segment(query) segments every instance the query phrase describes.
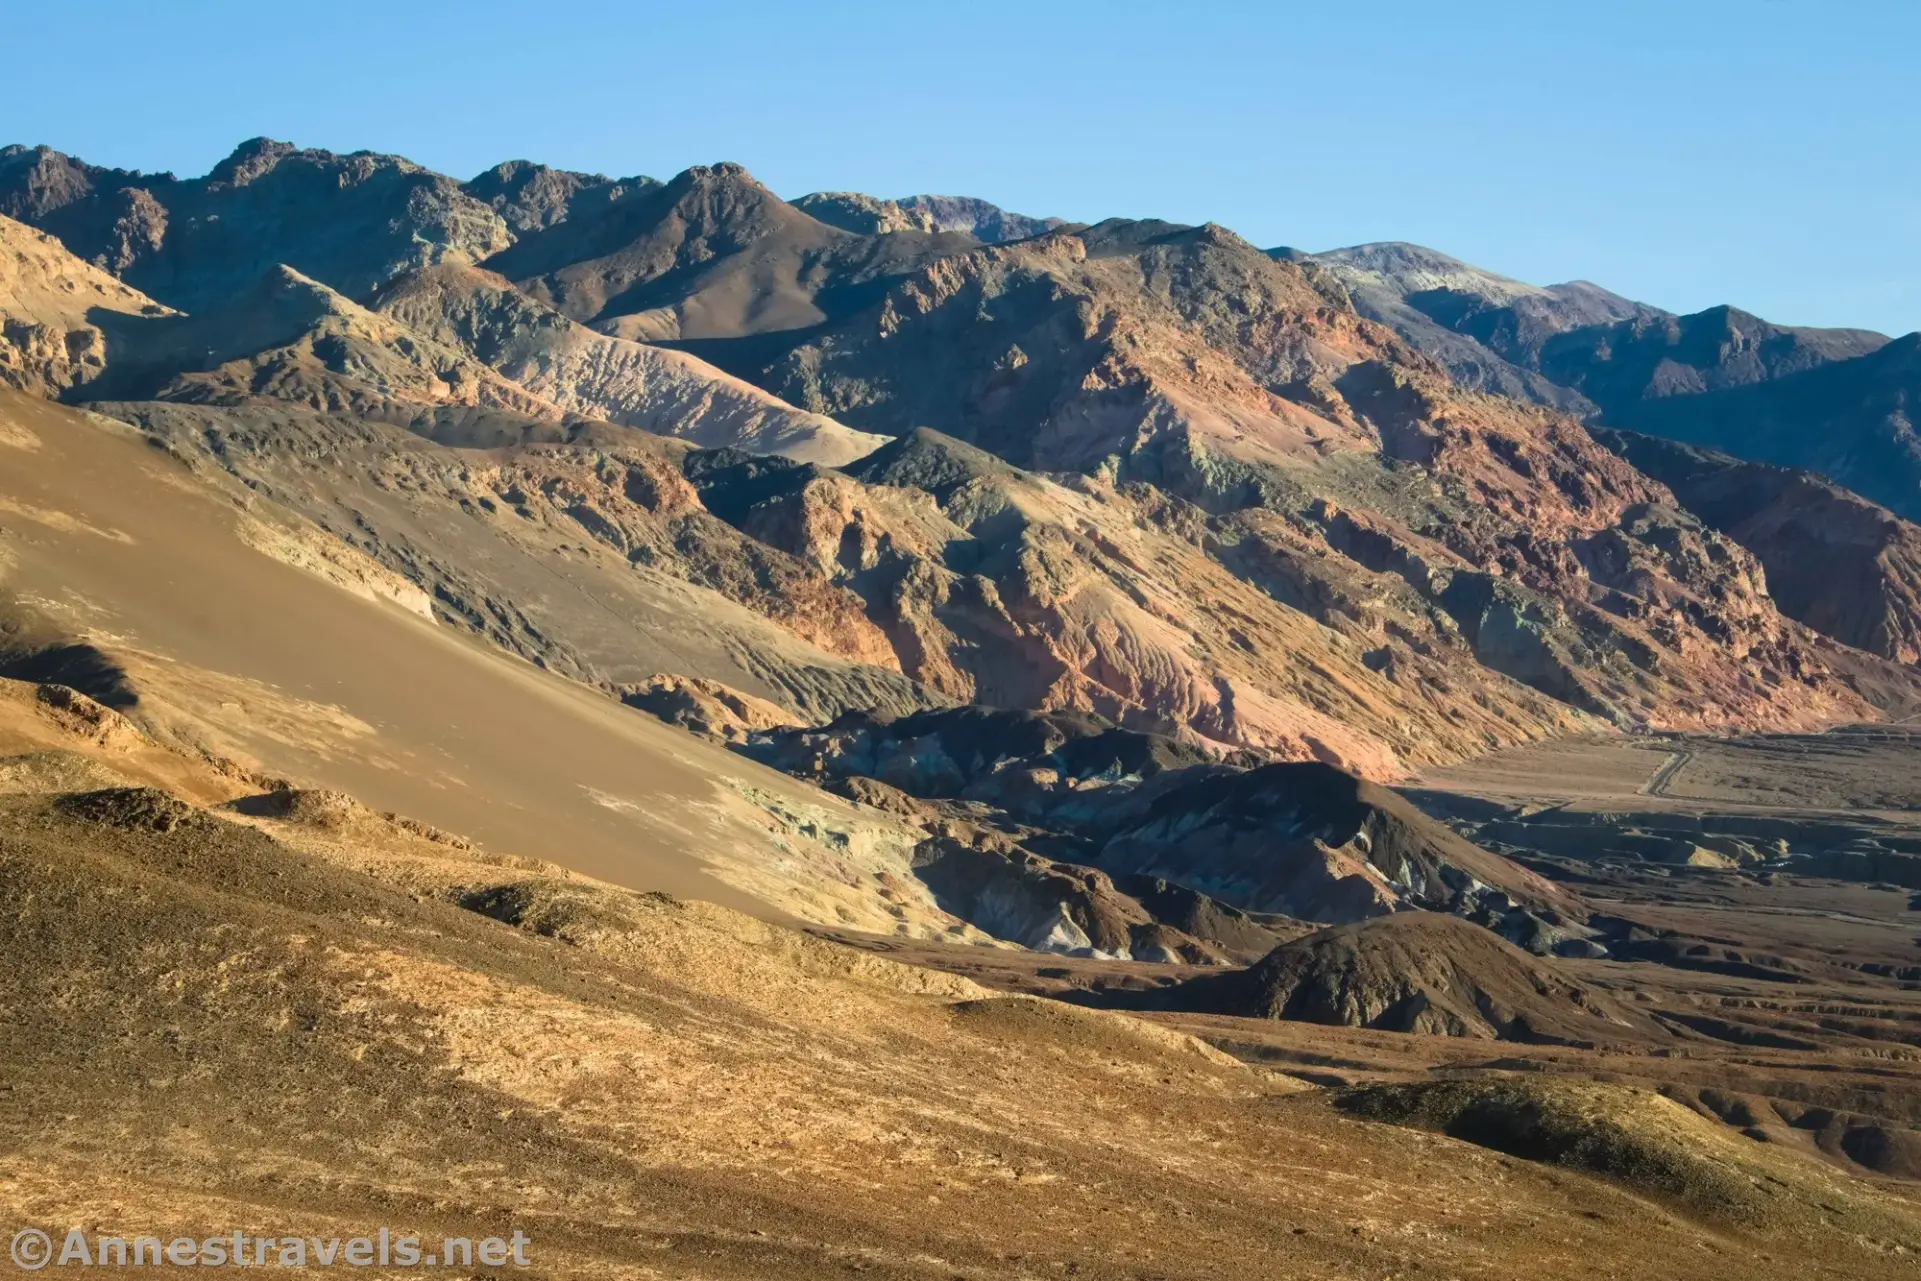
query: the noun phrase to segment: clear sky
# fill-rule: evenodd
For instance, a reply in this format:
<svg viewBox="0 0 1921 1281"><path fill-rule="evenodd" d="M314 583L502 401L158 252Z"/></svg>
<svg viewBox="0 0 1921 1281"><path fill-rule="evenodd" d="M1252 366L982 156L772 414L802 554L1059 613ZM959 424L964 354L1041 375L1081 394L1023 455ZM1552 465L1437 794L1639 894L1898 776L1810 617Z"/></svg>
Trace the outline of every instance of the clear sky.
<svg viewBox="0 0 1921 1281"><path fill-rule="evenodd" d="M0 15L10 54L0 90L0 142L46 143L96 163L200 175L242 139L262 134L329 149L391 151L464 178L508 157L613 174L669 175L692 164L736 159L785 197L823 189L979 195L1021 212L1090 221L1114 215L1219 222L1261 244L1320 249L1379 239L1412 240L1539 284L1580 277L1676 311L1732 302L1782 323L1862 326L1899 334L1921 327L1921 0L1535 0L955 4L716 0L671 3L421 3L97 0L85 5L14 5Z"/></svg>

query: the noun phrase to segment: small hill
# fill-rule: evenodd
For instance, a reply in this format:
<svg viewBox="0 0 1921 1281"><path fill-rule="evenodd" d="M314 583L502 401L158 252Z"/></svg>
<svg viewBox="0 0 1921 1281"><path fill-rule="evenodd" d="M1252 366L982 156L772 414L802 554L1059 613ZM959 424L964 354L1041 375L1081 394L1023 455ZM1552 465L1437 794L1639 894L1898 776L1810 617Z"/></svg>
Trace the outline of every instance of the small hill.
<svg viewBox="0 0 1921 1281"><path fill-rule="evenodd" d="M1096 868L1045 858L992 831L962 822L929 822L930 836L916 846L912 870L942 910L992 936L1031 950L1086 957L1204 965L1243 963L1310 928L1281 916L1243 912L1182 887L1136 877L1123 885Z"/></svg>
<svg viewBox="0 0 1921 1281"><path fill-rule="evenodd" d="M1675 1100L1647 1090L1610 1083L1519 1078L1507 1080L1443 1081L1371 1085L1345 1091L1335 1101L1342 1111L1371 1120L1434 1131L1490 1150L1605 1180L1690 1218L1720 1227L1770 1228L1787 1233L1818 1232L1832 1223L1831 1215L1851 1221L1854 1229L1872 1238L1893 1228L1888 1215L1900 1203L1876 1198L1860 1181L1842 1178L1773 1144L1734 1135Z"/></svg>
<svg viewBox="0 0 1921 1281"><path fill-rule="evenodd" d="M791 725L794 714L769 701L706 678L659 674L637 683L610 687L610 691L624 704L702 736L728 742L742 742L751 732Z"/></svg>
<svg viewBox="0 0 1921 1281"><path fill-rule="evenodd" d="M1189 771L1170 780L1145 801L1145 812L1120 815L1099 853L1097 864L1115 874L1159 877L1192 887L1239 907L1329 923L1354 921L1416 907L1477 916L1523 937L1538 937L1541 919L1550 925L1583 914L1572 896L1544 878L1472 844L1390 790L1320 762L1271 764L1247 771Z"/></svg>
<svg viewBox="0 0 1921 1281"><path fill-rule="evenodd" d="M1550 962L1529 955L1487 930L1453 916L1416 910L1325 930L1283 944L1248 969L1190 980L1158 995L1165 1008L1383 1030L1549 1044L1661 1039L1655 1025L1563 976Z"/></svg>
<svg viewBox="0 0 1921 1281"><path fill-rule="evenodd" d="M875 778L921 799L959 797L988 801L1035 818L1052 818L1048 801L1024 795L1037 787L1037 773L1056 779L1068 787L1126 784L1214 759L1210 752L1165 736L1124 729L1088 713L1018 711L970 705L929 710L896 717L852 713L825 727L786 729L760 738L755 753L783 768L798 772L803 761L816 761L830 776Z"/></svg>

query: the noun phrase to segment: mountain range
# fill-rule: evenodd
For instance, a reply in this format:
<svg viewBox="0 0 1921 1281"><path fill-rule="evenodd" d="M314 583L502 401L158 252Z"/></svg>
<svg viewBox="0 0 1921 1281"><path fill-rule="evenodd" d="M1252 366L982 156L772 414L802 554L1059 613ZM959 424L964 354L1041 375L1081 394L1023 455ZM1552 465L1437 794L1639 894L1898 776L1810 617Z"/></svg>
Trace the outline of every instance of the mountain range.
<svg viewBox="0 0 1921 1281"><path fill-rule="evenodd" d="M1917 692L1908 561L1867 551L1846 610L1791 589L1807 545L1748 534L1776 517L1703 512L1665 475L1587 429L1584 418L1722 446L1739 397L1776 406L1759 460L1822 449L1791 423L1803 379L1856 389L1876 409L1850 421L1899 457L1900 349L1873 334L1781 329L1726 309L1678 318L1581 283L1538 290L1408 245L1309 254L1260 250L1223 228L1123 220L1075 227L947 198L776 197L736 164L619 181L511 161L463 184L393 156L332 154L259 139L196 179L97 168L45 148L0 151L9 383L128 418L181 452L265 490L315 494L314 458L385 491L395 465L461 478L409 489L411 504L569 531L614 598L692 592L746 635L723 662L617 652L595 616L499 582L496 556L409 538L354 500L302 498L301 514L427 590L447 618L604 686L665 674L721 682L807 717L968 701L1040 711L1077 711L1224 749L1332 761L1382 778L1527 740L1597 728L1791 728L1904 711ZM393 430L392 448L287 449L284 444ZM1882 522L1904 549L1913 536L1897 502ZM1821 397L1823 414L1848 415L1851 390Z"/></svg>
<svg viewBox="0 0 1921 1281"><path fill-rule="evenodd" d="M397 157L250 140L201 178L100 168L44 147L0 148L0 885L0 1202L19 1223L107 1213L214 1222L239 1205L293 1207L313 1222L532 1223L553 1275L1002 1277L1638 1274L1656 1256L1678 1277L1905 1276L1920 1245L1921 1089L1912 912L1921 909L1913 721L1921 712L1921 463L1908 415L1917 338L1776 326L1727 306L1680 317L1583 282L1533 287L1409 244L1265 249L1216 224L1031 218L958 196L776 195L736 163L618 179L509 160L463 182Z"/></svg>

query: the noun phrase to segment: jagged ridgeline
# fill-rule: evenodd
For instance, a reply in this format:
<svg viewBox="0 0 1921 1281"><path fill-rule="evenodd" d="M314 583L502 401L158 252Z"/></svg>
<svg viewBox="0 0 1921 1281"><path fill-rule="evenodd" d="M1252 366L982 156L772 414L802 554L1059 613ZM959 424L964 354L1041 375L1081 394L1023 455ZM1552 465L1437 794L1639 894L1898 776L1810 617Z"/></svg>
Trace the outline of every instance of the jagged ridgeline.
<svg viewBox="0 0 1921 1281"><path fill-rule="evenodd" d="M1734 517L1597 442L1575 415L1707 398L1879 358L1874 334L1775 330L1752 334L1752 356L1673 368L1740 315L1674 318L1586 285L1527 287L1406 245L1317 254L1260 250L1220 227L1117 221L1071 226L954 198L776 197L736 164L695 168L666 181L569 173L513 161L464 183L391 156L323 153L256 139L199 179L102 169L40 147L0 155L8 324L0 370L16 388L107 408L192 458L274 493L427 593L439 615L597 685L628 687L660 676L719 682L813 722L855 707L905 711L957 702L1088 714L1211 749L1330 761L1377 778L1547 736L1623 727L1791 729L1875 717L1913 696L1905 570L1855 575L1884 604L1844 611L1799 586L1765 514ZM567 548L631 627L693 610L725 644L623 646L600 611L535 589L489 550L503 538ZM411 512L366 509L348 494L406 474ZM408 524L466 514L460 539L423 551Z"/></svg>

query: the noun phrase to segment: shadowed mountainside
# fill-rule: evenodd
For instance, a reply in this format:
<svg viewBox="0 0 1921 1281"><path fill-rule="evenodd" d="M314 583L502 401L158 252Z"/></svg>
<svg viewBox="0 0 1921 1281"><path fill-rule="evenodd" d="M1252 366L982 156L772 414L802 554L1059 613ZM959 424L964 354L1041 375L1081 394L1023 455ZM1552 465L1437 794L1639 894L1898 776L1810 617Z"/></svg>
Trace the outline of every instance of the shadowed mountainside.
<svg viewBox="0 0 1921 1281"><path fill-rule="evenodd" d="M1629 319L1663 317L1659 310L1628 300L1582 280L1543 288L1497 275L1425 247L1399 242L1382 242L1311 254L1286 248L1269 251L1276 257L1319 264L1337 278L1361 315L1387 325L1418 350L1440 361L1460 385L1545 404L1579 414L1591 413L1595 406L1580 390L1547 377L1539 368L1540 349L1553 337L1572 329Z"/></svg>
<svg viewBox="0 0 1921 1281"><path fill-rule="evenodd" d="M1921 529L1817 474L1742 461L1723 453L1635 433L1596 428L1595 438L1674 491L1687 508L1754 554L1766 570L1769 592L1786 614L1843 643L1908 664L1921 663Z"/></svg>
<svg viewBox="0 0 1921 1281"><path fill-rule="evenodd" d="M55 237L0 215L0 385L37 395L59 396L99 378L109 363L108 338L100 327L103 312L114 317L160 317L169 311L98 268L78 262Z"/></svg>
<svg viewBox="0 0 1921 1281"><path fill-rule="evenodd" d="M1816 471L1912 519L1921 518L1921 466L1914 441L1915 337L1893 340L1872 331L1782 326L1726 305L1681 317L1618 297L1583 281L1543 288L1500 277L1420 246L1385 242L1308 255L1288 248L1271 251L1278 258L1319 264L1340 281L1360 313L1390 326L1411 345L1441 361L1459 383L1559 407L1595 420L1729 453L1745 460Z"/></svg>
<svg viewBox="0 0 1921 1281"><path fill-rule="evenodd" d="M1614 416L1620 426L1769 464L1815 471L1912 521L1921 519L1921 436L1915 424L1921 399L1921 334L1909 334L1865 355L1808 368L1777 380L1689 397L1672 397L1640 403Z"/></svg>

